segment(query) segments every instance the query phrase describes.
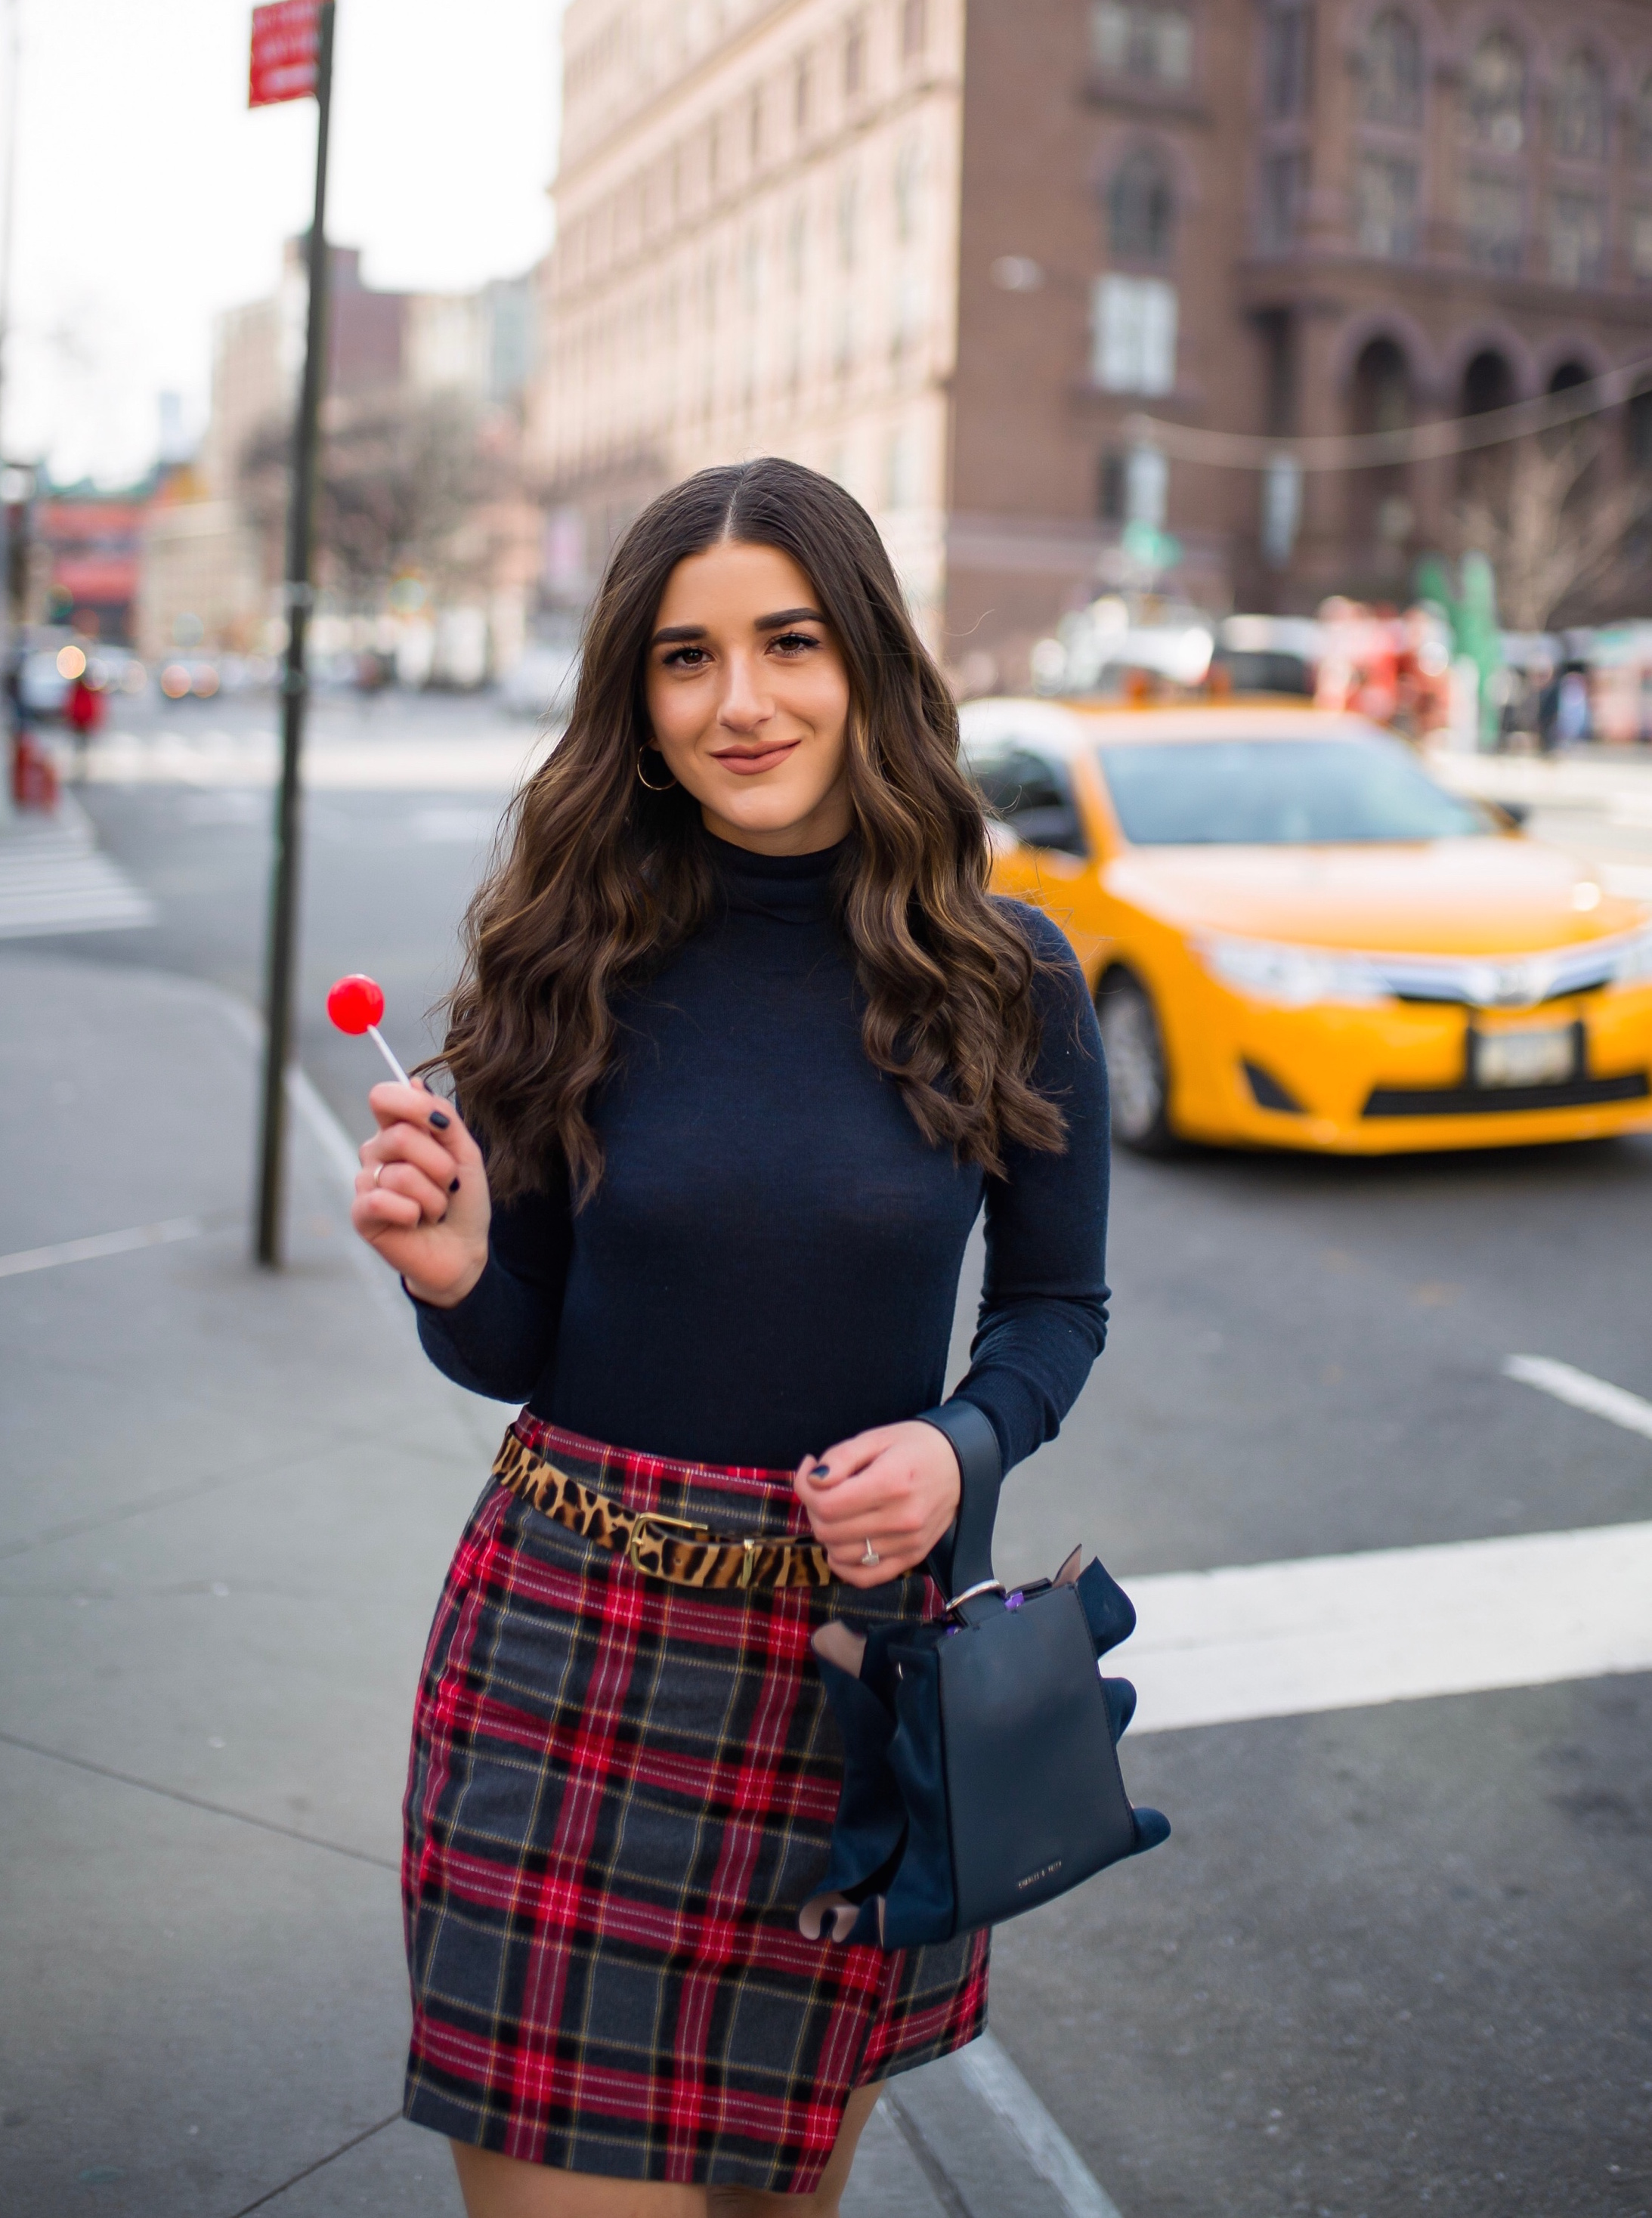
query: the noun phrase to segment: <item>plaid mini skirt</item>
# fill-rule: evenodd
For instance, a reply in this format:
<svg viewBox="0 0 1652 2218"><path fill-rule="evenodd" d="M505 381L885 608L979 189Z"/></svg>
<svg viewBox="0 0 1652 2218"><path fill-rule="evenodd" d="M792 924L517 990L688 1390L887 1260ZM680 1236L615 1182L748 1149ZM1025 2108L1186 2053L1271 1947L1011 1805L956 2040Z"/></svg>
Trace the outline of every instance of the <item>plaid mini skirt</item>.
<svg viewBox="0 0 1652 2218"><path fill-rule="evenodd" d="M796 1918L824 1874L841 1775L839 1746L808 1639L833 1614L860 1626L936 1614L940 1597L921 1575L875 1589L699 1589L664 1583L492 1482L467 1525L437 1608L418 1697L405 1816L404 1900L413 2013L405 2115L455 2140L576 2173L804 2193L819 2184L851 2091L965 2045L986 2023L987 1936L897 1953L805 1940ZM513 1429L526 1447L605 1495L733 1534L807 1536L788 1472L671 1461L603 1446L523 1416Z"/></svg>

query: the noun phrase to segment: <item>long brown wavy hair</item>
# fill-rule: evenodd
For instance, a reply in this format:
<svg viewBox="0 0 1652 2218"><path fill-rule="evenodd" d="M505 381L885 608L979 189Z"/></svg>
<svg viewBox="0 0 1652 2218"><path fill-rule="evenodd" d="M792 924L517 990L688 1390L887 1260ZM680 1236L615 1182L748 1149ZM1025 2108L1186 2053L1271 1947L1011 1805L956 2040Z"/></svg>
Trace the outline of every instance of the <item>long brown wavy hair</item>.
<svg viewBox="0 0 1652 2218"><path fill-rule="evenodd" d="M680 786L651 792L636 776L640 753L653 741L644 691L647 652L667 580L678 563L725 540L782 549L807 575L840 648L850 686L848 778L854 825L834 892L863 1000L862 1038L869 1060L896 1084L924 1137L999 1174L1007 1143L1059 1151L1065 1134L1061 1112L1030 1083L1040 1029L1031 988L1040 963L1013 920L987 896L990 852L981 806L957 766L958 725L950 691L914 629L882 540L866 511L834 481L786 460L769 458L703 470L653 500L615 548L585 629L580 676L566 732L516 799L495 866L473 899L464 925L465 967L449 1001L442 1067L488 1154L490 1186L499 1200L542 1185L559 1150L580 1201L599 1183L603 1157L587 1107L620 1051L616 1004L715 912L719 886L697 804Z"/></svg>

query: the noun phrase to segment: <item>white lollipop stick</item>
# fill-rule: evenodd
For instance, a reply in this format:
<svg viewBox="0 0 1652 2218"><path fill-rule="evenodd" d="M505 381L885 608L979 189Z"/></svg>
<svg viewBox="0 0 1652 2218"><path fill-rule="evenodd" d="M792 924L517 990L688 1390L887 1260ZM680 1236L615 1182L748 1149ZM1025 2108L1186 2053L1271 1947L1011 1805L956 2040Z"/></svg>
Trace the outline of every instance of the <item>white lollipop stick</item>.
<svg viewBox="0 0 1652 2218"><path fill-rule="evenodd" d="M384 1038L376 1025L369 1025L367 1029L368 1034L381 1051L394 1076L404 1085L412 1082Z"/></svg>

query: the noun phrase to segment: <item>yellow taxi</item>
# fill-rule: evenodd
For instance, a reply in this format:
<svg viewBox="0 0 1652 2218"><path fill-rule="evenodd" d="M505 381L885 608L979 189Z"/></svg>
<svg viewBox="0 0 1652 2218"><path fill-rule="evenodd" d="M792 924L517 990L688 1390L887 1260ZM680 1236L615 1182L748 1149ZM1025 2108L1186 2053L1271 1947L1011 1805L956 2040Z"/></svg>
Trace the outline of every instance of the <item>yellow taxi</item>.
<svg viewBox="0 0 1652 2218"><path fill-rule="evenodd" d="M1587 864L1523 833L1503 813L1453 796L1434 783L1404 743L1365 721L1281 703L1161 709L993 697L962 706L963 763L993 818L996 890L1036 903L1063 926L1098 1000L1118 1138L1149 1153L1180 1139L1368 1154L1570 1140L1652 1128L1652 909L1608 892Z"/></svg>

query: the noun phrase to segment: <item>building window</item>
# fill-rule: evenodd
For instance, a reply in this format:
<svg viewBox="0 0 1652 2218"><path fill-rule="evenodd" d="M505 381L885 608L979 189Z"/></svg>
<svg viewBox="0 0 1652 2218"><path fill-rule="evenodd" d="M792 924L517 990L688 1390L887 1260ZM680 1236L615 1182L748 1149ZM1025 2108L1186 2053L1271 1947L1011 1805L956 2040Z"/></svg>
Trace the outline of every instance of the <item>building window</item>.
<svg viewBox="0 0 1652 2218"><path fill-rule="evenodd" d="M788 275L790 289L795 294L801 293L806 273L807 218L805 208L800 203L793 208L788 226L787 245Z"/></svg>
<svg viewBox="0 0 1652 2218"><path fill-rule="evenodd" d="M1293 455L1279 455L1270 462L1262 479L1260 538L1264 554L1271 567L1287 567L1293 553L1301 519L1302 481L1302 465Z"/></svg>
<svg viewBox="0 0 1652 2218"><path fill-rule="evenodd" d="M1268 154L1263 160L1261 174L1260 233L1264 251L1280 251L1290 248L1298 235L1309 180L1309 158L1305 151L1296 150Z"/></svg>
<svg viewBox="0 0 1652 2218"><path fill-rule="evenodd" d="M835 375L840 378L846 377L852 366L855 352L855 331L852 304L846 300L839 303L833 337L832 365Z"/></svg>
<svg viewBox="0 0 1652 2218"><path fill-rule="evenodd" d="M863 20L857 16L848 26L845 37L843 62L844 90L845 97L854 99L862 92L864 77L864 28Z"/></svg>
<svg viewBox="0 0 1652 2218"><path fill-rule="evenodd" d="M1607 152L1608 96L1606 71L1593 55L1580 50L1569 56L1560 75L1555 105L1555 152L1564 158L1597 162L1604 160Z"/></svg>
<svg viewBox="0 0 1652 2218"><path fill-rule="evenodd" d="M1469 260L1477 268L1504 274L1519 271L1523 259L1523 214L1521 189L1516 179L1471 174L1464 180L1464 246Z"/></svg>
<svg viewBox="0 0 1652 2218"><path fill-rule="evenodd" d="M886 478L886 500L888 510L902 511L918 505L917 443L911 428L904 428L893 434L888 449Z"/></svg>
<svg viewBox="0 0 1652 2218"><path fill-rule="evenodd" d="M892 356L898 360L920 338L926 319L926 294L921 275L911 270L903 272L896 281L894 296L892 325Z"/></svg>
<svg viewBox="0 0 1652 2218"><path fill-rule="evenodd" d="M1164 529L1167 514L1168 462L1161 450L1142 443L1132 449L1128 458L1125 480L1127 522L1158 531Z"/></svg>
<svg viewBox="0 0 1652 2218"><path fill-rule="evenodd" d="M1091 17L1092 55L1097 65L1104 71L1172 85L1186 84L1192 74L1192 23L1188 13L1178 7L1157 3L1157 0L1092 0Z"/></svg>
<svg viewBox="0 0 1652 2218"><path fill-rule="evenodd" d="M1361 113L1366 122L1413 129L1421 125L1423 111L1423 65L1420 37L1411 18L1398 9L1389 9L1377 16L1371 27L1361 58Z"/></svg>
<svg viewBox="0 0 1652 2218"><path fill-rule="evenodd" d="M1161 279L1111 274L1096 281L1092 299L1092 376L1103 390L1157 395L1174 389L1179 302L1175 286Z"/></svg>
<svg viewBox="0 0 1652 2218"><path fill-rule="evenodd" d="M761 307L764 294L764 265L762 245L759 235L754 231L748 234L744 243L740 262L742 296L745 307L751 312Z"/></svg>
<svg viewBox="0 0 1652 2218"><path fill-rule="evenodd" d="M754 168L761 162L763 149L763 101L761 91L754 91L751 99L748 115L748 159Z"/></svg>
<svg viewBox="0 0 1652 2218"><path fill-rule="evenodd" d="M1361 252L1383 258L1408 259L1416 252L1416 223L1419 180L1416 163L1407 159L1370 154L1361 157L1356 177L1356 212L1358 243Z"/></svg>
<svg viewBox="0 0 1652 2218"><path fill-rule="evenodd" d="M1525 71L1523 53L1512 38L1498 31L1480 40L1469 64L1464 95L1464 116L1469 134L1475 142L1496 152L1511 155L1519 152L1525 142Z"/></svg>
<svg viewBox="0 0 1652 2218"><path fill-rule="evenodd" d="M1127 455L1120 450L1112 449L1103 453L1098 464L1097 493L1098 518L1104 524L1122 525L1127 519Z"/></svg>
<svg viewBox="0 0 1652 2218"><path fill-rule="evenodd" d="M1298 0L1287 0L1287 3L1274 7L1265 17L1264 30L1264 111L1269 120L1278 121L1298 117L1308 112L1311 80L1311 17L1309 9Z"/></svg>
<svg viewBox="0 0 1652 2218"><path fill-rule="evenodd" d="M902 0L900 17L900 48L903 59L909 61L919 57L925 50L927 39L926 0Z"/></svg>
<svg viewBox="0 0 1652 2218"><path fill-rule="evenodd" d="M1652 282L1652 209L1642 208L1630 210L1628 219L1628 245L1630 263L1635 277L1642 282Z"/></svg>
<svg viewBox="0 0 1652 2218"><path fill-rule="evenodd" d="M857 258L859 208L857 182L852 174L845 178L839 191L838 205L838 239L839 264L845 270L853 270Z"/></svg>
<svg viewBox="0 0 1652 2218"><path fill-rule="evenodd" d="M795 129L800 133L805 132L809 127L812 101L812 76L809 58L805 55L799 58L795 66L793 85L793 110Z"/></svg>
<svg viewBox="0 0 1652 2218"><path fill-rule="evenodd" d="M901 245L910 244L918 233L925 152L921 141L913 138L903 144L896 161L894 181L896 236Z"/></svg>
<svg viewBox="0 0 1652 2218"><path fill-rule="evenodd" d="M1631 155L1637 168L1652 169L1652 75L1649 75L1642 83L1636 95L1633 107Z"/></svg>
<svg viewBox="0 0 1652 2218"><path fill-rule="evenodd" d="M1631 464L1637 472L1643 474L1652 471L1652 392L1643 391L1631 396L1627 406L1627 443Z"/></svg>
<svg viewBox="0 0 1652 2218"><path fill-rule="evenodd" d="M1606 226L1604 204L1598 195L1560 190L1554 195L1550 212L1549 251L1550 274L1562 284L1593 285L1599 283L1604 275Z"/></svg>
<svg viewBox="0 0 1652 2218"><path fill-rule="evenodd" d="M1107 195L1108 223L1111 256L1117 259L1161 263L1170 258L1174 230L1174 197L1171 183L1158 156L1145 148L1130 154L1114 175Z"/></svg>

